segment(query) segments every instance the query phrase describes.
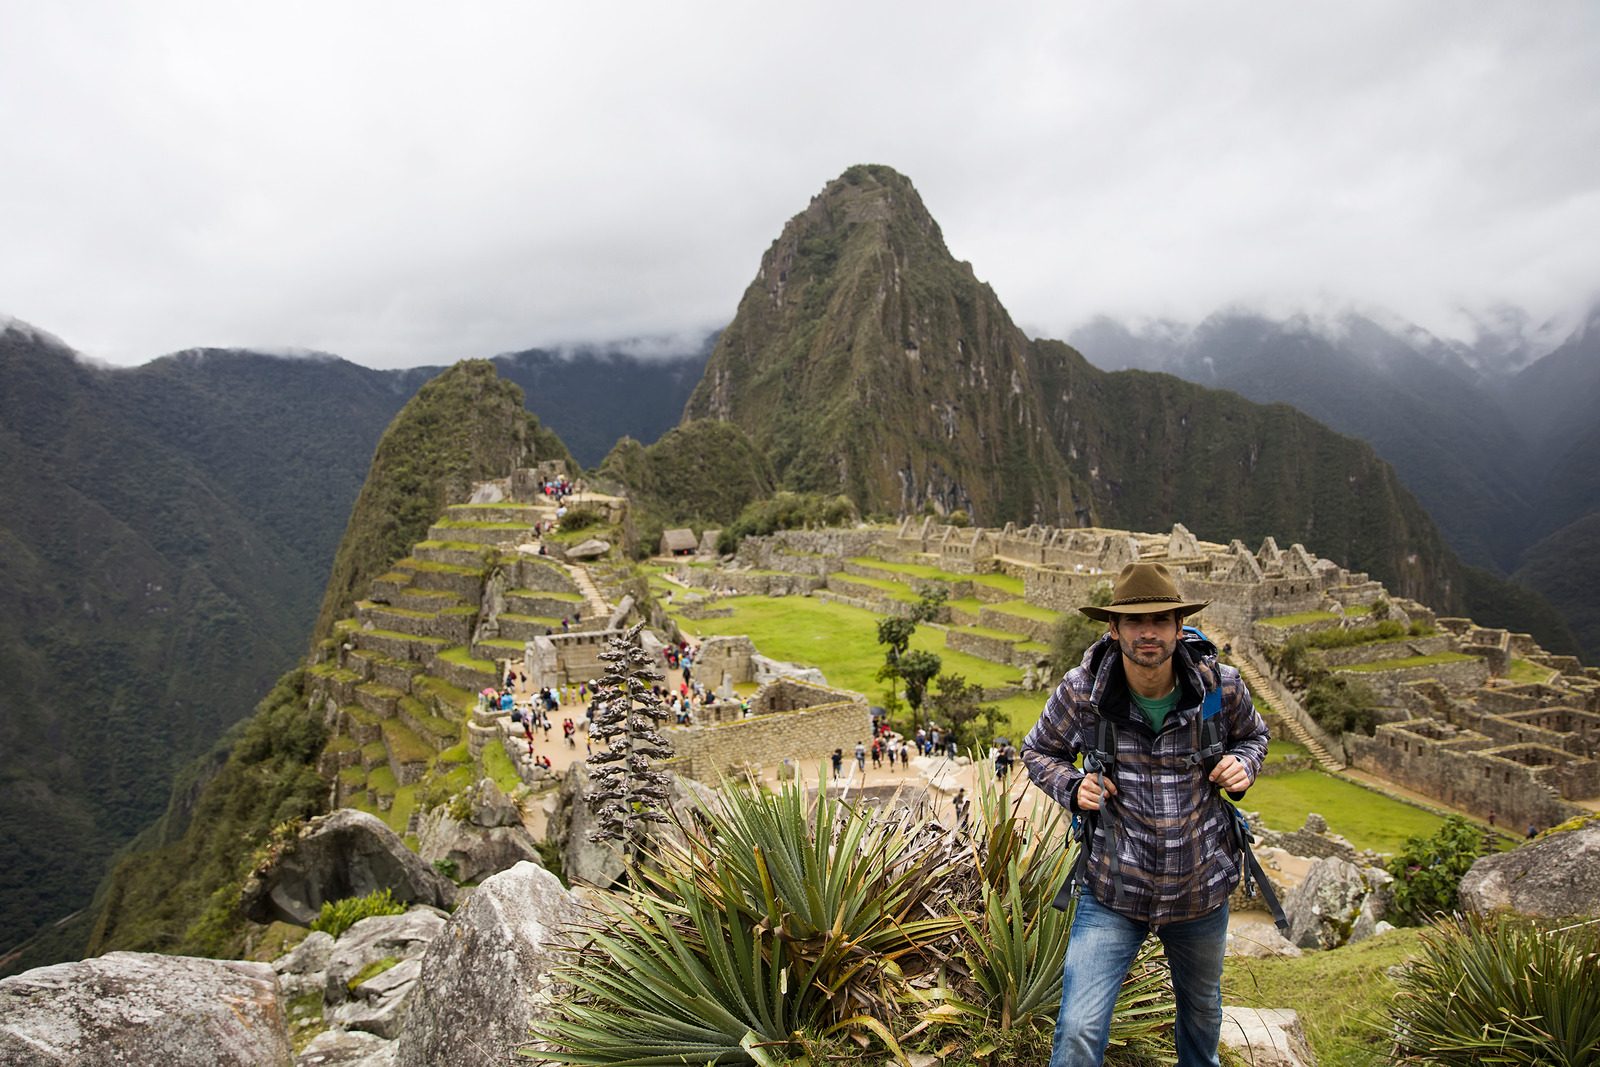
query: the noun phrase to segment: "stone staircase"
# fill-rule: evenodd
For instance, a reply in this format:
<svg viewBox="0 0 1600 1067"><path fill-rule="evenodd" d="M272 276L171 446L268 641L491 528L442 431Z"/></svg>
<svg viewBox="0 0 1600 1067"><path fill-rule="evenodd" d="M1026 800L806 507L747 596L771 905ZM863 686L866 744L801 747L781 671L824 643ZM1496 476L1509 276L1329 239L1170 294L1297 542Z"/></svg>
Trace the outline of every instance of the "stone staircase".
<svg viewBox="0 0 1600 1067"><path fill-rule="evenodd" d="M1332 755L1322 741L1307 729L1300 718L1306 713L1298 705L1286 706L1293 698L1291 694L1283 693L1277 685L1268 678L1255 660L1255 654L1247 650L1241 652L1242 643L1234 643L1235 654L1232 658L1241 675L1249 686L1255 699L1274 712L1285 725L1295 741L1308 749L1314 759L1328 772L1336 774L1346 770L1344 761Z"/></svg>
<svg viewBox="0 0 1600 1067"><path fill-rule="evenodd" d="M586 565L568 563L564 565L584 599L584 615L589 618L598 618L603 622L609 618L612 608L601 593Z"/></svg>

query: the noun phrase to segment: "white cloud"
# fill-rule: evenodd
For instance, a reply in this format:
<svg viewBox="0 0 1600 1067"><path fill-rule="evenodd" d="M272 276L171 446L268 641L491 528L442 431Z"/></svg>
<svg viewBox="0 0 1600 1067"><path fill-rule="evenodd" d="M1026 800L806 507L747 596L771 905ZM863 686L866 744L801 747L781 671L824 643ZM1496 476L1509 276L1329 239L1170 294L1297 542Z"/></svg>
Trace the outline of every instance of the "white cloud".
<svg viewBox="0 0 1600 1067"><path fill-rule="evenodd" d="M246 5L187 2L37 4L0 0L0 233L0 307L61 335L79 349L125 363L196 345L323 349L378 366L416 364L566 342L685 333L726 323L769 241L824 183L854 162L888 162L915 180L956 255L969 260L1029 331L1060 337L1095 312L1194 319L1229 301L1288 310L1331 299L1383 306L1447 335L1505 304L1526 306L1536 320L1576 314L1600 289L1600 114L1591 72L1600 66L1600 8L1581 2L1506 5L1413 4L863 5L834 2L779 9L720 3L643 6L486 2L450 9L412 2Z"/></svg>

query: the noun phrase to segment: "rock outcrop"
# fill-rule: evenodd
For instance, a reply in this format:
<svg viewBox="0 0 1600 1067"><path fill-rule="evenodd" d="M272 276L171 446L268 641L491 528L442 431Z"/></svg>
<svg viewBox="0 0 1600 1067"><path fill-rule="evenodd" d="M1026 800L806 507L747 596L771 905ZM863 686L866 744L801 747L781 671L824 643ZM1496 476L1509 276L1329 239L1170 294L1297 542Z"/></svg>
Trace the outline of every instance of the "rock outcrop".
<svg viewBox="0 0 1600 1067"><path fill-rule="evenodd" d="M1362 868L1336 857L1326 857L1313 864L1305 878L1282 902L1289 925L1286 937L1291 942L1302 949L1329 949L1348 943L1362 920L1362 934L1376 933L1387 902L1387 886L1392 879L1379 868Z"/></svg>
<svg viewBox="0 0 1600 1067"><path fill-rule="evenodd" d="M0 1062L12 1067L41 1067L70 1064L81 1067L287 1067L293 1060L275 973L268 964L122 952L115 952L93 959L35 969L0 981Z"/></svg>
<svg viewBox="0 0 1600 1067"><path fill-rule="evenodd" d="M1295 1011L1286 1009L1263 1009L1232 1006L1224 1006L1221 1042L1252 1067L1312 1067L1316 1062Z"/></svg>
<svg viewBox="0 0 1600 1067"><path fill-rule="evenodd" d="M1535 917L1600 916L1600 818L1594 818L1572 830L1549 834L1508 852L1481 857L1475 862L1458 887L1462 909L1479 913L1504 910Z"/></svg>
<svg viewBox="0 0 1600 1067"><path fill-rule="evenodd" d="M577 903L553 875L533 863L522 863L483 882L451 919L423 956L419 981L395 1050L397 1067L427 1067L448 1062L455 1067L496 1067L511 1060L516 1049L529 1041L528 1025L547 1016L549 973L565 953L564 927L581 917Z"/></svg>
<svg viewBox="0 0 1600 1067"><path fill-rule="evenodd" d="M420 971L420 959L446 925L446 916L435 909L420 907L399 915L373 916L353 924L335 943L324 972L324 1011L330 1022L343 1029L367 1031L389 1040L398 1036ZM363 972L382 962L390 964L389 968L352 985Z"/></svg>
<svg viewBox="0 0 1600 1067"><path fill-rule="evenodd" d="M334 1030L325 1031L315 1036L296 1059L296 1067L392 1067L394 1060L394 1043L365 1032Z"/></svg>
<svg viewBox="0 0 1600 1067"><path fill-rule="evenodd" d="M455 885L406 847L403 841L377 817L348 807L310 821L265 872L258 872L247 885L243 897L246 915L258 923L282 920L304 926L316 919L324 902L362 896L388 887L397 901L449 908L455 901Z"/></svg>
<svg viewBox="0 0 1600 1067"><path fill-rule="evenodd" d="M523 825L521 808L517 801L500 790L492 779L484 778L468 792L465 822L458 820L448 807L437 807L425 817L419 830L418 854L426 862L435 865L443 861L453 866L452 877L463 882L476 882L524 861L541 862L534 838Z"/></svg>

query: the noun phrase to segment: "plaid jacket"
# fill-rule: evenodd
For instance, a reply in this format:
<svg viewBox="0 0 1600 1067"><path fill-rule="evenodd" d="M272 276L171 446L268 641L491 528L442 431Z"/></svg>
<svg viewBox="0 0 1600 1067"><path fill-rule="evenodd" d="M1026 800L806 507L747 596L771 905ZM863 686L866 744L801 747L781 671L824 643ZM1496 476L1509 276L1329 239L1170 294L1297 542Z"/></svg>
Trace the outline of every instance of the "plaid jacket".
<svg viewBox="0 0 1600 1067"><path fill-rule="evenodd" d="M1199 637L1183 635L1173 660L1181 697L1157 734L1130 701L1118 645L1107 634L1086 651L1082 664L1067 673L1024 742L1021 755L1033 783L1069 809L1083 772L1073 764L1079 755L1094 748L1098 715L1104 714L1115 725L1116 743L1114 780L1119 792L1105 802L1118 816L1116 843L1124 895L1117 905L1105 847L1104 818L1095 833L1087 878L1096 900L1138 922L1161 925L1199 918L1222 905L1240 878L1240 858L1229 839L1230 812L1200 766L1189 759L1200 747L1201 700L1205 691L1221 687L1227 751L1243 761L1254 781L1267 751L1268 731L1236 669L1218 664L1213 644Z"/></svg>

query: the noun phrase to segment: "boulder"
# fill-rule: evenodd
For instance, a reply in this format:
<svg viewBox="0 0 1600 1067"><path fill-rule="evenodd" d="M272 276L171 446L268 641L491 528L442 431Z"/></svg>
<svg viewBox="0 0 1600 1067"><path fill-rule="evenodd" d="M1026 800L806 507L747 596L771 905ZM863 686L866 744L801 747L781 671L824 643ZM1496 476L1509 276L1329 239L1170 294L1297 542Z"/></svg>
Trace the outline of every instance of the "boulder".
<svg viewBox="0 0 1600 1067"><path fill-rule="evenodd" d="M455 900L455 885L406 847L402 839L377 817L354 809L341 809L310 821L267 868L252 875L244 890L244 911L252 921L267 922L279 919L304 926L316 919L324 902L362 896L388 887L397 901L449 908Z"/></svg>
<svg viewBox="0 0 1600 1067"><path fill-rule="evenodd" d="M580 759L569 768L555 802L548 810L547 836L561 847L563 861L563 872L571 884L609 888L622 876L623 860L614 842L593 842L588 836L596 821L586 799L590 790L591 775L587 764ZM668 807L680 821L691 822L693 811L702 806L717 803L717 791L696 780L668 772L670 780ZM651 825L649 834L680 842L683 836L674 823Z"/></svg>
<svg viewBox="0 0 1600 1067"><path fill-rule="evenodd" d="M392 1067L394 1060L394 1043L366 1032L329 1029L314 1037L295 1060L296 1067Z"/></svg>
<svg viewBox="0 0 1600 1067"><path fill-rule="evenodd" d="M292 950L273 962L272 967L279 977L280 987L285 998L292 999L313 991L320 994L323 988L323 975L333 951L335 943L334 937L323 931L313 931Z"/></svg>
<svg viewBox="0 0 1600 1067"><path fill-rule="evenodd" d="M1365 900L1375 887L1376 878L1355 865L1336 857L1324 857L1313 864L1303 881L1282 901L1289 925L1287 939L1301 948L1326 949L1340 946L1348 940Z"/></svg>
<svg viewBox="0 0 1600 1067"><path fill-rule="evenodd" d="M608 888L617 882L625 869L621 855L614 843L590 841L589 832L598 824L587 802L591 776L587 762L579 760L572 764L562 782L554 811L547 825L549 837L561 846L563 871L568 882Z"/></svg>
<svg viewBox="0 0 1600 1067"><path fill-rule="evenodd" d="M466 882L476 882L523 861L541 862L533 836L520 824L484 826L457 822L444 807L434 809L425 817L419 830L418 856L431 864L444 861L454 864L453 877Z"/></svg>
<svg viewBox="0 0 1600 1067"><path fill-rule="evenodd" d="M1295 1011L1287 1009L1250 1008L1224 1005L1220 1044L1229 1048L1251 1067L1313 1067L1316 1062Z"/></svg>
<svg viewBox="0 0 1600 1067"><path fill-rule="evenodd" d="M0 981L0 1063L16 1067L70 1064L80 1067L262 1067L292 1064L292 1054L276 977L270 964L114 951L98 958L38 968Z"/></svg>
<svg viewBox="0 0 1600 1067"><path fill-rule="evenodd" d="M1507 852L1480 857L1472 866L1459 885L1459 902L1465 911L1481 913L1505 910L1527 916L1556 918L1600 915L1600 818L1592 818L1572 829L1547 834Z"/></svg>
<svg viewBox="0 0 1600 1067"><path fill-rule="evenodd" d="M1226 955L1246 958L1299 957L1303 955L1302 950L1283 936L1271 922L1245 924L1229 931L1226 946Z"/></svg>
<svg viewBox="0 0 1600 1067"><path fill-rule="evenodd" d="M522 863L483 882L453 917L422 958L421 975L397 1043L396 1067L430 1067L447 1062L455 1067L497 1067L512 1060L516 1049L529 1041L528 1026L547 1016L549 973L569 948L562 929L582 917L577 903L555 876L533 863Z"/></svg>
<svg viewBox="0 0 1600 1067"><path fill-rule="evenodd" d="M517 801L503 792L493 780L485 777L472 790L470 823L476 826L487 828L507 826L519 827L523 825L521 808Z"/></svg>
<svg viewBox="0 0 1600 1067"><path fill-rule="evenodd" d="M352 997L349 982L368 967L385 959L411 960L420 959L430 944L446 926L446 916L437 910L423 907L398 915L373 916L356 922L338 938L325 968L324 999L327 1004L337 1005Z"/></svg>
<svg viewBox="0 0 1600 1067"><path fill-rule="evenodd" d="M350 989L350 999L334 1008L330 1019L334 1024L349 1031L365 1031L385 1039L394 1039L399 1034L413 990L420 975L420 959L405 960Z"/></svg>

